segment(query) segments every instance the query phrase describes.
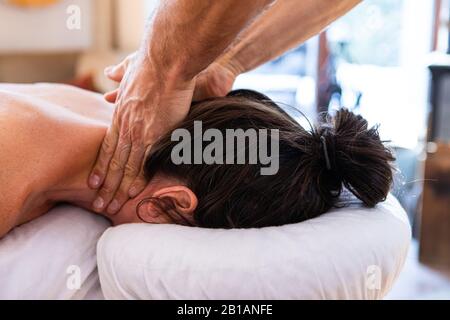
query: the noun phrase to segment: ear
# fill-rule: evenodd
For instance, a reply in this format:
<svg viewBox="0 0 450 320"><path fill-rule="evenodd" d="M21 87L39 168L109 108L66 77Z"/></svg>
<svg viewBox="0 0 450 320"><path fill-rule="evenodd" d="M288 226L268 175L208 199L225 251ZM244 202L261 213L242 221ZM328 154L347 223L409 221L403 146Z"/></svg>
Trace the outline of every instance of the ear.
<svg viewBox="0 0 450 320"><path fill-rule="evenodd" d="M150 201L145 203L138 208L139 212L138 215L144 222L156 224L173 224L174 222L167 212L166 213L164 207L168 202L171 209L174 210L192 225L194 224L193 214L198 204L198 200L195 194L188 188L184 186L177 186L164 187L152 194L152 198L160 199L162 203L162 207Z"/></svg>
<svg viewBox="0 0 450 320"><path fill-rule="evenodd" d="M196 208L198 204L198 200L196 196L192 190L185 186L172 186L168 187L165 187L157 191L153 195L153 197L163 199L169 201L173 204L175 210L179 213L185 218L189 221L193 222L193 215Z"/></svg>

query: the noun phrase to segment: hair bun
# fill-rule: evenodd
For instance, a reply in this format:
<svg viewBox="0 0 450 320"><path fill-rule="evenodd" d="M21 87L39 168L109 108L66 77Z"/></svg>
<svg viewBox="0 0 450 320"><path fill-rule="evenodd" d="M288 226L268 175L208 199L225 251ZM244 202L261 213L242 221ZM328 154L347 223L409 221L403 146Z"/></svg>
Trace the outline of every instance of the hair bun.
<svg viewBox="0 0 450 320"><path fill-rule="evenodd" d="M324 171L328 175L327 184L328 191L336 191L340 192L343 185L368 206L372 207L386 198L390 190L393 178L391 162L395 160L390 150L384 146L380 139L377 127L368 128L368 123L363 117L345 109L341 109L332 117L327 116L316 129L317 140L320 144L320 158L323 163Z"/></svg>

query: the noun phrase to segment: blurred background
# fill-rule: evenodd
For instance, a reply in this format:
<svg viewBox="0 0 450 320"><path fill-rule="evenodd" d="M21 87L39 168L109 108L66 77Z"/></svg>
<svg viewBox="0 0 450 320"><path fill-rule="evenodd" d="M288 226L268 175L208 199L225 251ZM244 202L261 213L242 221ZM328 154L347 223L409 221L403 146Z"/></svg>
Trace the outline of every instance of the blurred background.
<svg viewBox="0 0 450 320"><path fill-rule="evenodd" d="M363 115L373 125L378 125L382 137L396 151L398 171L393 191L407 211L413 228L414 240L405 270L389 298L450 298L450 37L449 32L450 0L365 0L362 4L316 37L281 57L247 74L241 75L236 82L236 88L251 88L265 93L275 100L298 109L312 120L321 112L332 111L343 106ZM50 82L68 83L102 93L116 86L103 76L103 68L119 61L138 48L146 21L158 4L158 0L0 0L0 82L17 82L21 83Z"/></svg>

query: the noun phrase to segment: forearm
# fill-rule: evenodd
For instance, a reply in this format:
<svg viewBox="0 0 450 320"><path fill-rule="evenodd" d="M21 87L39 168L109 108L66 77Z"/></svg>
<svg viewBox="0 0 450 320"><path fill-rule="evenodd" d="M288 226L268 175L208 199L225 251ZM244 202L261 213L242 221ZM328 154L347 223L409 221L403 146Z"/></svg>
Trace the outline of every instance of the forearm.
<svg viewBox="0 0 450 320"><path fill-rule="evenodd" d="M250 1L234 0L211 0L207 1L179 0L164 0L161 4L149 25L147 35L141 48L148 62L151 63L156 73L166 74L170 73L181 79L188 79L192 78L217 59L244 28L274 0L254 0Z"/></svg>
<svg viewBox="0 0 450 320"><path fill-rule="evenodd" d="M297 46L311 37L317 34L324 28L339 17L345 14L362 0L280 0L264 13L240 35L238 40L234 44L224 55L219 58L217 62L228 68L236 75L249 71L277 57L287 51Z"/></svg>

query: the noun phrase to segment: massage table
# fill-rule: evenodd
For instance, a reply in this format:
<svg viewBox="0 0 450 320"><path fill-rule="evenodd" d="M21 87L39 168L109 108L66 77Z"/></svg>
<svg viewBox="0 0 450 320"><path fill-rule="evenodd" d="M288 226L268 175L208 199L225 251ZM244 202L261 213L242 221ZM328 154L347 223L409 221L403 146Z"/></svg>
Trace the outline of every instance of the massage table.
<svg viewBox="0 0 450 320"><path fill-rule="evenodd" d="M171 225L130 224L112 228L104 218L71 206L60 206L38 219L15 229L0 241L0 299L65 299L82 300L124 299L365 299L381 299L388 293L402 269L411 239L411 232L406 213L395 198L391 194L386 201L371 209L355 204L333 210L317 218L296 224L261 229L235 230L213 230Z"/></svg>

